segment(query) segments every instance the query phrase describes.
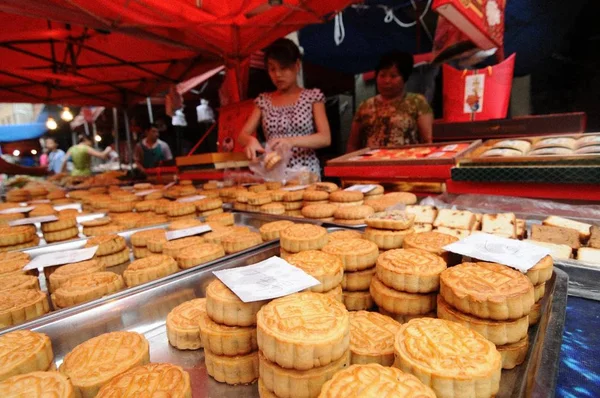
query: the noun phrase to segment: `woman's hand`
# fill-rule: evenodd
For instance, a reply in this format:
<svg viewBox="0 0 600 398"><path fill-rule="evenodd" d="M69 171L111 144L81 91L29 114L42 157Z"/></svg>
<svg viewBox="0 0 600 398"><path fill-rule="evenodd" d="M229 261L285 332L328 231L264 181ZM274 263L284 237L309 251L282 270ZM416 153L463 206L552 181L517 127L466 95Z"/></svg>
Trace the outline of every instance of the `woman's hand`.
<svg viewBox="0 0 600 398"><path fill-rule="evenodd" d="M257 157L256 153L264 153L265 149L263 148L255 137L249 136L250 139L248 143L245 147L244 150L247 157L250 161L254 161Z"/></svg>
<svg viewBox="0 0 600 398"><path fill-rule="evenodd" d="M285 153L289 152L294 145L292 141L292 138L276 138L269 141L269 144L272 150L281 153Z"/></svg>

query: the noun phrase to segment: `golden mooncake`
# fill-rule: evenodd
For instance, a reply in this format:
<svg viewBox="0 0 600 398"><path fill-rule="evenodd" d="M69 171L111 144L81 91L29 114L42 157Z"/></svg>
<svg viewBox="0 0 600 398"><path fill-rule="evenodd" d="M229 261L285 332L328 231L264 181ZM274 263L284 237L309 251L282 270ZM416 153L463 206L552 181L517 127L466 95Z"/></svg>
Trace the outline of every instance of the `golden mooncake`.
<svg viewBox="0 0 600 398"><path fill-rule="evenodd" d="M219 382L231 385L243 384L247 384L251 383L257 379L259 375L258 364L258 352L253 352L249 354L238 356L221 356L213 354L209 350L205 350L205 363L208 374Z"/></svg>
<svg viewBox="0 0 600 398"><path fill-rule="evenodd" d="M395 368L385 367L378 364L370 364L364 365L353 365L335 374L331 380L325 383L318 398L360 397L369 398L377 398L381 397L392 398L436 398L435 394L429 387L424 384L416 377L408 373L405 373Z"/></svg>
<svg viewBox="0 0 600 398"><path fill-rule="evenodd" d="M321 284L310 288L310 291L317 292L326 292L332 290L342 282L344 270L342 261L339 257L322 251L314 250L310 250L291 255L287 260L290 264L302 270L317 279Z"/></svg>
<svg viewBox="0 0 600 398"><path fill-rule="evenodd" d="M192 392L189 374L180 367L172 364L164 363L152 363L135 367L115 377L101 388L96 398L127 398L150 397L187 398L192 398Z"/></svg>
<svg viewBox="0 0 600 398"><path fill-rule="evenodd" d="M374 243L364 239L351 239L347 240L334 240L323 247L322 251L326 253L338 256L342 261L345 271L360 271L372 267L376 262L379 255L379 251L377 247Z"/></svg>
<svg viewBox="0 0 600 398"><path fill-rule="evenodd" d="M425 314L435 310L436 304L436 292L423 294L401 292L390 288L380 281L378 277L374 276L371 281L370 293L378 307L393 314L408 315L416 315Z"/></svg>
<svg viewBox="0 0 600 398"><path fill-rule="evenodd" d="M38 371L47 371L53 364L53 352L51 342L48 336L42 333L33 332L28 330L17 330L19 331L10 332L0 336L0 381L3 381L13 376Z"/></svg>
<svg viewBox="0 0 600 398"><path fill-rule="evenodd" d="M208 286L206 290L206 295L207 301L206 306L207 312L211 319L218 323L230 326L251 326L256 324L256 315L260 309L268 301L262 301L245 303L219 280L215 278Z"/></svg>
<svg viewBox="0 0 600 398"><path fill-rule="evenodd" d="M365 311L358 311L354 312L350 312L350 342L351 364L358 364L378 363L384 366L391 366L394 361L394 347L395 335L399 331L401 324L389 317L378 313Z"/></svg>
<svg viewBox="0 0 600 398"><path fill-rule="evenodd" d="M448 263L449 259L449 254L442 248L459 240L457 237L433 231L431 232L418 233L407 236L403 242L402 247L406 249L421 249L440 256Z"/></svg>
<svg viewBox="0 0 600 398"><path fill-rule="evenodd" d="M135 286L173 274L179 270L177 263L172 257L165 255L153 255L132 262L123 273L123 277L125 284L129 287Z"/></svg>
<svg viewBox="0 0 600 398"><path fill-rule="evenodd" d="M439 290L439 275L447 268L446 263L440 256L418 249L399 249L386 251L378 257L376 266L377 276L384 284L396 290L411 293L429 293Z"/></svg>
<svg viewBox="0 0 600 398"><path fill-rule="evenodd" d="M66 355L59 371L69 377L76 391L80 393L83 398L92 398L96 396L101 388L116 376L138 366L149 364L149 342L139 333L122 331L103 334L86 341L76 347Z"/></svg>
<svg viewBox="0 0 600 398"><path fill-rule="evenodd" d="M323 294L308 292L302 292L283 297L272 301L264 306L257 314L257 334L259 348L267 359L284 368L306 370L326 365L338 359L348 350L350 336L348 312L342 303Z"/></svg>
<svg viewBox="0 0 600 398"><path fill-rule="evenodd" d="M95 259L64 265L56 269L49 277L49 289L51 293L55 291L70 279L76 277L106 270L106 266Z"/></svg>
<svg viewBox="0 0 600 398"><path fill-rule="evenodd" d="M170 344L175 347L182 350L195 350L203 347L200 329L201 318L206 314L206 298L198 298L183 303L174 308L167 316L166 323L167 336Z"/></svg>
<svg viewBox="0 0 600 398"><path fill-rule="evenodd" d="M77 396L69 379L62 374L55 371L38 371L30 373L14 376L0 383L0 396L4 398L76 398Z"/></svg>
<svg viewBox="0 0 600 398"><path fill-rule="evenodd" d="M276 221L264 224L260 227L259 231L264 242L272 240L279 239L281 231L294 224L292 221L284 220L279 220L281 221Z"/></svg>
<svg viewBox="0 0 600 398"><path fill-rule="evenodd" d="M204 243L199 245L183 248L176 256L176 261L181 269L188 269L217 259L226 255L222 245L211 243Z"/></svg>
<svg viewBox="0 0 600 398"><path fill-rule="evenodd" d="M327 230L320 226L309 224L294 224L280 232L280 242L282 248L289 252L298 252L306 250L318 250L327 244L328 240Z"/></svg>
<svg viewBox="0 0 600 398"><path fill-rule="evenodd" d="M49 312L49 304L45 293L34 289L27 289L23 290L6 290L0 292L0 328L18 324L45 314Z"/></svg>
<svg viewBox="0 0 600 398"><path fill-rule="evenodd" d="M52 303L58 308L64 308L106 296L116 292L124 288L124 282L122 277L112 272L96 272L91 274L83 275L75 277L67 281L51 295Z"/></svg>
<svg viewBox="0 0 600 398"><path fill-rule="evenodd" d="M216 323L204 311L199 318L201 338L205 349L216 355L233 356L246 355L258 349L256 327L252 326L250 327L228 326Z"/></svg>

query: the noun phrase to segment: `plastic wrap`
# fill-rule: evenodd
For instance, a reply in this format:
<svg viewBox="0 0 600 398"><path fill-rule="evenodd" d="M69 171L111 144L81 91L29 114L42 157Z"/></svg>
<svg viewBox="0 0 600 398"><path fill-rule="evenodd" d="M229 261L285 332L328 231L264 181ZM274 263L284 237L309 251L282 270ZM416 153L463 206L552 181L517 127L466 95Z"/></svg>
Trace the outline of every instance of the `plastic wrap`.
<svg viewBox="0 0 600 398"><path fill-rule="evenodd" d="M249 168L255 175L267 181L284 181L286 178L286 173L287 165L292 156L292 152L291 149L285 151L280 147L274 150L269 143L267 143L264 154L258 157L250 163ZM267 167L267 164L266 160L270 157L272 153L276 153L280 159L273 167Z"/></svg>
<svg viewBox="0 0 600 398"><path fill-rule="evenodd" d="M421 201L421 205L431 205L441 208L453 208L470 210L482 213L492 213L513 212L518 218L537 219L542 219L551 215L559 216L589 222L600 223L600 205L577 205L544 200L538 200L514 197L502 196L474 195L475 194L459 195L453 195L444 194L434 197L427 197Z"/></svg>

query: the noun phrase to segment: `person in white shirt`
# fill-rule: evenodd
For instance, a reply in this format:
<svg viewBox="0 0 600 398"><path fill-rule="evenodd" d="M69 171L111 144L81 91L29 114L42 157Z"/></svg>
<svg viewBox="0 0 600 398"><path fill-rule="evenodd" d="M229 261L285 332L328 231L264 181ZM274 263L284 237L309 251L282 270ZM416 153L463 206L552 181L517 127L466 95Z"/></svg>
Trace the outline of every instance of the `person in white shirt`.
<svg viewBox="0 0 600 398"><path fill-rule="evenodd" d="M159 130L155 124L151 124L145 131L145 137L141 142L137 144L134 153L134 158L137 168L144 173L146 169L171 164L173 159L170 147L167 143L159 139Z"/></svg>

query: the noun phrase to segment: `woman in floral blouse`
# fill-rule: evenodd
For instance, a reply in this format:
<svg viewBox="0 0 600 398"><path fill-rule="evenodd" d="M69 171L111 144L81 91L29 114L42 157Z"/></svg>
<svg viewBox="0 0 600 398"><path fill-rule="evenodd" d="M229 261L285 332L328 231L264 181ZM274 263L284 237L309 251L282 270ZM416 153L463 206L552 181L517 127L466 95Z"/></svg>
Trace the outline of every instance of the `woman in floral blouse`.
<svg viewBox="0 0 600 398"><path fill-rule="evenodd" d="M394 52L383 55L376 70L376 81L379 94L363 102L355 115L347 147L348 153L364 147L394 147L413 144L432 142L432 131L433 113L425 97L419 94L405 92L405 84L412 72L414 62L412 55L400 52Z"/></svg>

